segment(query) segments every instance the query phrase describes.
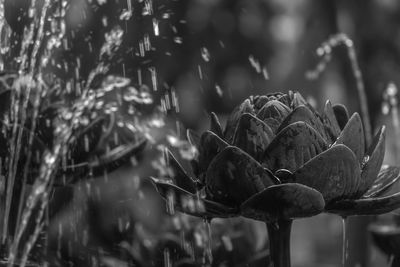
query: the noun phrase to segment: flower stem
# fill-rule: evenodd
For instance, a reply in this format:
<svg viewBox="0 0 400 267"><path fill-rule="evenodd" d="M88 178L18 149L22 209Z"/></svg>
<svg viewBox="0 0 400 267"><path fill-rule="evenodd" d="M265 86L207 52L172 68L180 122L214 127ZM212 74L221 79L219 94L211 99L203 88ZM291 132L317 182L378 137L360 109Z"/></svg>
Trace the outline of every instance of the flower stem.
<svg viewBox="0 0 400 267"><path fill-rule="evenodd" d="M280 220L272 223L266 223L269 237L271 258L273 263L273 267L291 267L290 258L290 238L291 232L292 220Z"/></svg>

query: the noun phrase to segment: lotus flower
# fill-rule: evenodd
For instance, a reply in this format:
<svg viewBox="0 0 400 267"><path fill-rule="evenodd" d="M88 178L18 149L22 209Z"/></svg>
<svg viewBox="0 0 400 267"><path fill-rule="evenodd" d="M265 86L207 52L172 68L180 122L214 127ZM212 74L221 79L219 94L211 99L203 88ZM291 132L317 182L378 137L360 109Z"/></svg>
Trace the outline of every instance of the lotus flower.
<svg viewBox="0 0 400 267"><path fill-rule="evenodd" d="M250 97L234 110L223 131L216 114L211 114L211 130L203 133L200 138L192 131L188 132L189 141L198 148L199 156L192 162L193 172L192 178L169 152L169 163L175 174L171 181L155 180L156 185L162 195L166 196L167 192L173 192L177 208L194 215L206 217L226 217L240 215L260 220L267 221L312 216L324 210L344 216L363 214L377 214L387 212L394 209L400 205L400 194L380 196L379 192L386 189L398 176L384 168L378 178L385 151L385 128L381 127L370 146L366 149L363 126L359 115L355 113L349 118L346 108L341 105L332 106L328 100L322 113L318 113L298 92L280 93L264 96ZM181 206L188 199L202 199L205 209L189 210Z"/></svg>

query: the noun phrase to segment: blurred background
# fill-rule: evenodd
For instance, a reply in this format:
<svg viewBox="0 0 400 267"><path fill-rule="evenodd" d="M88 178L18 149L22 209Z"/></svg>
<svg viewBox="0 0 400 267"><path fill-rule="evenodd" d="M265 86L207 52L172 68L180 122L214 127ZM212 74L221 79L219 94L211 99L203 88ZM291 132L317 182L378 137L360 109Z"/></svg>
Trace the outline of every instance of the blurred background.
<svg viewBox="0 0 400 267"><path fill-rule="evenodd" d="M116 27L124 31L124 39L109 72L130 78L134 83L149 85L161 105L167 105L169 100L176 96L178 100L178 108L168 110L167 127L157 134L160 143L170 133L183 137L184 129L189 128L199 131L208 128L208 115L212 110L224 120L233 107L250 95L265 94L280 91L296 90L321 109L326 100L345 104L351 113L360 110L355 81L345 47L335 49L325 71L315 79L307 78L306 73L320 62L315 50L334 33L344 32L353 40L366 89L373 130L385 123L389 126L386 163L396 164L395 138L390 118L382 113L383 95L389 82L400 84L400 2L396 0L297 0L123 0L69 0L67 9L65 45L58 49L46 71L61 78L83 81L98 63L98 55L107 32ZM176 227L176 221L165 214L163 203L145 178L156 173L152 156L144 156L137 167L127 166L109 175L113 186L97 180L89 181L103 196L97 199L86 193L82 184L74 185L74 199L61 210L57 211L49 230L50 236L64 229L63 238L50 239L54 262L62 266L67 263L81 266L98 261L97 257L102 254L102 264L108 260L119 260L134 257L146 252L149 259L156 257L141 246L135 247L132 239L139 239L153 249L156 239ZM340 266L342 222L338 217L321 215L314 218L295 221L292 239L292 266ZM16 68L23 38L23 27L29 23L27 12L30 0L5 0L5 16L12 30L9 55L5 62L6 69ZM358 245L368 266L384 266L387 258L369 243L363 243ZM255 232L265 234L265 230L257 223L246 221L228 222L240 238ZM249 250L249 254L263 251L265 244L261 241ZM186 217L178 220L193 226L203 223ZM221 240L229 234L221 233L215 240ZM157 250L162 254L156 256L164 260L165 252ZM38 10L44 1L37 1ZM156 266L155 261L145 266ZM250 232L246 227L249 223L252 227ZM173 234L166 239L175 239Z"/></svg>

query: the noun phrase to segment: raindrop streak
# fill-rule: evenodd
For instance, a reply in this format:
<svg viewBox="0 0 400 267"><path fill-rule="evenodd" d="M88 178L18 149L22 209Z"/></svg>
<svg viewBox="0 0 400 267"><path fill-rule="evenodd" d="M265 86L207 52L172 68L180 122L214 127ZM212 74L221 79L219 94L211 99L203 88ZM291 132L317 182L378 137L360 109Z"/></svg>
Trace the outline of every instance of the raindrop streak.
<svg viewBox="0 0 400 267"><path fill-rule="evenodd" d="M346 267L346 263L348 256L348 247L347 230L347 223L348 219L346 217L342 217L342 267Z"/></svg>
<svg viewBox="0 0 400 267"><path fill-rule="evenodd" d="M210 60L210 54L207 48L206 47L202 47L201 49L201 53L202 57L205 62L209 62Z"/></svg>
<svg viewBox="0 0 400 267"><path fill-rule="evenodd" d="M164 256L164 267L172 267L172 262L170 256L170 252L168 248L165 248L163 252Z"/></svg>
<svg viewBox="0 0 400 267"><path fill-rule="evenodd" d="M210 219L206 219L208 218L204 219L204 225L206 233L206 237L205 250L204 252L205 256L204 261L205 259L205 266L211 266L212 264L213 259L212 250L212 236L211 223Z"/></svg>
<svg viewBox="0 0 400 267"><path fill-rule="evenodd" d="M398 89L396 85L392 82L390 82L386 88L383 95L382 111L384 115L388 115L390 113L392 118L392 122L395 133L395 140L398 140L400 137L400 122L398 104L398 99L397 101L398 93ZM396 162L398 162L400 158L399 151L400 153L400 144L399 142L395 142L396 149L395 150L395 158Z"/></svg>

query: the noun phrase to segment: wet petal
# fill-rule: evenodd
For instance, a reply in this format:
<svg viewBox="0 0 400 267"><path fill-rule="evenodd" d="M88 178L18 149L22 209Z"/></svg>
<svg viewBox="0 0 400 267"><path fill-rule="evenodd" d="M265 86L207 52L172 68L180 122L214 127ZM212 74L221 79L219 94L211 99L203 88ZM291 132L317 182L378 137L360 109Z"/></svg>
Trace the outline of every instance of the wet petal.
<svg viewBox="0 0 400 267"><path fill-rule="evenodd" d="M253 108L249 99L246 99L242 104L236 107L229 117L226 126L224 133L225 141L226 139L228 143L231 143L233 139L237 124L242 114L247 113L253 113Z"/></svg>
<svg viewBox="0 0 400 267"><path fill-rule="evenodd" d="M257 113L257 117L271 127L271 129L275 132L279 126L286 117L289 113L290 113L291 109L281 102L277 100L272 100L265 104L263 108Z"/></svg>
<svg viewBox="0 0 400 267"><path fill-rule="evenodd" d="M258 160L262 157L263 153L273 139L274 135L270 127L264 123L264 122L250 114L246 113L241 116L238 125L235 135L233 143L236 146L240 148Z"/></svg>
<svg viewBox="0 0 400 267"><path fill-rule="evenodd" d="M259 96L254 99L254 109L257 113L268 101L270 101L268 97L264 95L260 96Z"/></svg>
<svg viewBox="0 0 400 267"><path fill-rule="evenodd" d="M382 164L385 152L385 127L382 127L375 137L370 147L366 157L368 158L365 164L362 168L361 178L361 182L359 190L359 196L363 195L367 191L366 196L370 197L374 196L383 189L395 178L392 168L396 169L396 167L392 167L388 169L381 169ZM377 180L378 174L379 172L379 177Z"/></svg>
<svg viewBox="0 0 400 267"><path fill-rule="evenodd" d="M326 140L327 140L325 132L324 127L321 120L307 107L305 106L297 106L299 107L295 108L293 112L289 114L285 120L282 123L277 131L278 133L287 126L296 122L304 122L311 126L314 130L315 130Z"/></svg>
<svg viewBox="0 0 400 267"><path fill-rule="evenodd" d="M293 109L298 107L302 105L308 105L307 101L305 100L299 92L294 92L293 95L292 103L291 106Z"/></svg>
<svg viewBox="0 0 400 267"><path fill-rule="evenodd" d="M350 149L343 145L336 145L318 155L307 163L293 174L295 183L300 183L313 188L322 193L326 202L328 203L333 200L346 196L350 196L355 193L360 179L360 171L359 164L354 154Z"/></svg>
<svg viewBox="0 0 400 267"><path fill-rule="evenodd" d="M221 152L222 150L228 146L228 144L214 133L209 131L207 131L202 134L200 142L199 151L199 155L198 170L199 174L201 174L205 173L211 162L217 154ZM205 177L201 177L201 181L203 178Z"/></svg>
<svg viewBox="0 0 400 267"><path fill-rule="evenodd" d="M167 150L168 162L168 166L172 169L173 173L173 177L172 177L176 185L181 188L192 193L196 193L196 183L187 173L169 150Z"/></svg>
<svg viewBox="0 0 400 267"><path fill-rule="evenodd" d="M400 191L400 184L399 186L400 178L400 167L384 165L380 171L376 180L372 185L369 190L365 193L363 197L367 198L376 197L380 197L386 195L395 193Z"/></svg>
<svg viewBox="0 0 400 267"><path fill-rule="evenodd" d="M271 143L265 152L264 157L262 161L267 167L273 171L280 169L286 169L292 172L323 151L327 148L327 144L319 134L305 122L297 122L288 126L279 133Z"/></svg>
<svg viewBox="0 0 400 267"><path fill-rule="evenodd" d="M358 113L354 113L340 134L338 138L335 143L338 144L343 144L350 148L354 153L361 164L363 160L365 152L365 140L363 127L361 119Z"/></svg>
<svg viewBox="0 0 400 267"><path fill-rule="evenodd" d="M195 146L198 150L200 146L200 136L194 131L190 129L188 129L187 132L187 138L189 142L192 146Z"/></svg>
<svg viewBox="0 0 400 267"><path fill-rule="evenodd" d="M286 184L274 185L253 196L242 204L241 209L243 216L264 221L272 221L282 219L290 219L313 216L318 214L323 211L325 204L323 197L318 191L309 187L295 183L288 183Z"/></svg>
<svg viewBox="0 0 400 267"><path fill-rule="evenodd" d="M341 130L336 118L331 102L328 100L325 105L324 110L324 112L322 116L324 124L326 131L331 139L331 141L335 141L339 135L341 131Z"/></svg>
<svg viewBox="0 0 400 267"><path fill-rule="evenodd" d="M335 202L328 206L327 207L327 212L332 213L338 214L342 216L365 215L377 215L387 213L399 208L400 208L400 192L392 195L378 198L373 198L357 199L355 200L349 199Z"/></svg>
<svg viewBox="0 0 400 267"><path fill-rule="evenodd" d="M223 138L223 133L221 125L217 116L214 112L211 112L210 119L210 130L216 134L220 137Z"/></svg>
<svg viewBox="0 0 400 267"><path fill-rule="evenodd" d="M206 176L206 185L207 193L211 196L210 199L229 205L238 206L251 196L269 186L274 184L269 172L265 170L256 160L242 150L236 147L227 147L214 158L209 167Z"/></svg>
<svg viewBox="0 0 400 267"><path fill-rule="evenodd" d="M183 189L176 186L176 185L158 180L159 179L152 178L152 182L161 196L166 200L169 194L173 194L174 207L180 211L194 216L205 218L222 217L222 218L235 216L237 213L237 209L204 199L199 198L196 194L193 194ZM193 203L192 205L188 205L188 203Z"/></svg>
<svg viewBox="0 0 400 267"><path fill-rule="evenodd" d="M349 118L348 112L346 107L345 106L340 104L337 104L333 106L333 110L337 121L339 125L340 129L343 129L347 123Z"/></svg>

